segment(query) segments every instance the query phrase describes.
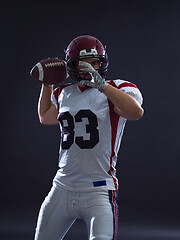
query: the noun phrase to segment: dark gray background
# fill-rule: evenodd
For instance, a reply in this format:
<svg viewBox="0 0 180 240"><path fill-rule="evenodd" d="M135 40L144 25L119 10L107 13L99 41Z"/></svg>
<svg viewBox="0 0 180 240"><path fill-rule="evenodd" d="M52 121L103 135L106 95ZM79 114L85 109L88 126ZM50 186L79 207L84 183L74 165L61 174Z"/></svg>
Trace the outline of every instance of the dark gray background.
<svg viewBox="0 0 180 240"><path fill-rule="evenodd" d="M64 50L72 39L80 35L87 34L95 36L101 40L107 47L110 63L108 75L109 79L121 78L129 80L137 85L143 94L144 100L143 106L145 110L143 118L137 121L128 121L124 134L117 166L117 174L120 182L119 197L118 201L120 210L119 223L119 239L126 240L144 239L151 240L163 239L172 240L180 238L180 210L179 205L180 199L179 154L180 142L179 138L180 126L179 94L180 86L179 72L180 52L180 0L171 0L141 1L137 0L70 1L8 2L1 9L0 21L1 25L1 137L0 179L2 186L1 191L0 240L10 240L33 239L37 216L41 203L51 187L52 180L57 170L59 142L59 133L58 126L44 126L39 123L37 113L37 103L41 85L30 77L29 72L33 66L42 59L49 57L55 57L64 58ZM68 234L66 239L87 239L85 225L79 220Z"/></svg>

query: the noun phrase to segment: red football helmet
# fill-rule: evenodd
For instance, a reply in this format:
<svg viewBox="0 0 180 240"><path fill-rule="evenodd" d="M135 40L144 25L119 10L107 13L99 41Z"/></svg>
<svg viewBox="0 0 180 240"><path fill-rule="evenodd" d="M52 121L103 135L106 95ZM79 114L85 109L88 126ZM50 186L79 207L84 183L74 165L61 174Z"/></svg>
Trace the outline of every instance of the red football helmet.
<svg viewBox="0 0 180 240"><path fill-rule="evenodd" d="M107 72L108 64L109 64L108 59L108 57L105 49L102 43L96 38L92 36L87 35L83 35L76 38L72 40L68 46L66 52L65 50L66 55L67 67L68 73L72 79L76 80L77 81L81 81L82 79L76 67L76 62L83 59L88 58L98 58L100 62L100 67L98 70L99 74L103 77L105 77L105 73Z"/></svg>

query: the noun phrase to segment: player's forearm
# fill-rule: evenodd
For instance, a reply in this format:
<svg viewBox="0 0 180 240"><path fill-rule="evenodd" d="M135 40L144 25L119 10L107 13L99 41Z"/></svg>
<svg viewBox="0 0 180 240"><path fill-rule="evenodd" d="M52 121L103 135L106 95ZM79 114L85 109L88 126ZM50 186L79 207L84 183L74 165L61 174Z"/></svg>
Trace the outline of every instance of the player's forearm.
<svg viewBox="0 0 180 240"><path fill-rule="evenodd" d="M41 121L41 120L46 112L48 111L51 105L51 94L53 90L53 86L49 86L47 87L43 85L42 86L39 99L38 106L38 113L40 121Z"/></svg>
<svg viewBox="0 0 180 240"><path fill-rule="evenodd" d="M136 120L142 117L144 111L138 102L132 97L126 93L110 85L108 85L104 91L104 93L107 97L114 105L118 112L118 114L130 120Z"/></svg>

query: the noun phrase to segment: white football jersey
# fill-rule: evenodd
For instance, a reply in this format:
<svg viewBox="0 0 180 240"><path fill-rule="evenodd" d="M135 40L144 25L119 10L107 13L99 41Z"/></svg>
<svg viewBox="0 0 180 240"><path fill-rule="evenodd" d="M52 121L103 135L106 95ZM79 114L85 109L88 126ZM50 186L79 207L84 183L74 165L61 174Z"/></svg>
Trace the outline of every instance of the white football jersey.
<svg viewBox="0 0 180 240"><path fill-rule="evenodd" d="M125 124L127 119L119 116L113 111L113 104L109 101L105 95L94 88L80 88L76 83L62 86L54 90L51 97L52 103L55 105L59 112L58 117L61 133L61 139L59 155L59 169L54 179L54 182L69 190L76 191L89 191L99 189L118 190L118 181L116 177L116 169L117 155L119 150ZM116 80L112 81L108 81L109 84L129 94L142 104L142 96L135 84L122 80Z"/></svg>

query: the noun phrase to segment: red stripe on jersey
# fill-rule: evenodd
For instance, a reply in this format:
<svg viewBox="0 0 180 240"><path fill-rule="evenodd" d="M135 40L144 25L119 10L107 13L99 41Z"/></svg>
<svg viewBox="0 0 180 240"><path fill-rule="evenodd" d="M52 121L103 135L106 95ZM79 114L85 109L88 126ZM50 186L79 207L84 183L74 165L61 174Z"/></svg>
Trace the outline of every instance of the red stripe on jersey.
<svg viewBox="0 0 180 240"><path fill-rule="evenodd" d="M114 82L115 81L110 80L110 81L107 82L114 87L118 88Z"/></svg>
<svg viewBox="0 0 180 240"><path fill-rule="evenodd" d="M57 103L58 109L59 111L59 105L58 98L62 90L62 88L60 87L58 88L56 88L53 92L53 94L55 98Z"/></svg>
<svg viewBox="0 0 180 240"><path fill-rule="evenodd" d="M116 85L114 81L111 80L107 82L114 87L115 87L119 89L125 87L133 87L138 89L136 85L132 83L128 82L124 82L122 83L118 86Z"/></svg>
<svg viewBox="0 0 180 240"><path fill-rule="evenodd" d="M117 130L118 123L120 116L117 115L114 110L114 105L108 100L110 112L111 127L112 135L112 151L110 161L110 168L108 173L113 177L115 185L116 190L116 192L118 187L117 185L117 181L115 177L113 176L112 175L113 171L115 170L113 166L112 167L112 162L113 158L115 155L115 142L116 138ZM119 89L125 87L132 87L136 88L138 87L134 84L129 82L124 82L118 86L116 85L114 81L111 80L107 82L112 86Z"/></svg>
<svg viewBox="0 0 180 240"><path fill-rule="evenodd" d="M132 83L125 82L121 84L117 87L119 89L125 87L132 87L137 88L137 86L136 85Z"/></svg>
<svg viewBox="0 0 180 240"><path fill-rule="evenodd" d="M117 131L117 129L119 118L120 116L116 114L113 108L114 108L114 104L113 106L112 102L108 101L109 104L110 114L112 137L112 151L110 161L110 168L108 173L113 177L116 191L117 191L118 187L116 178L113 176L112 175L113 171L115 170L113 166L112 167L112 162L113 158L115 155L115 143ZM116 85L114 81L111 80L107 82L112 86L119 89L123 87L132 87L137 88L137 86L135 84L127 82L124 82L118 86Z"/></svg>
<svg viewBox="0 0 180 240"><path fill-rule="evenodd" d="M111 126L112 144L111 142L112 146L110 161L110 168L108 174L110 174L113 178L115 185L116 191L118 187L117 185L117 181L115 177L113 176L112 175L113 170L114 172L114 167L112 165L112 160L115 155L115 143L117 131L117 129L119 118L120 116L116 114L113 108L114 106L111 101L108 100L110 116Z"/></svg>

